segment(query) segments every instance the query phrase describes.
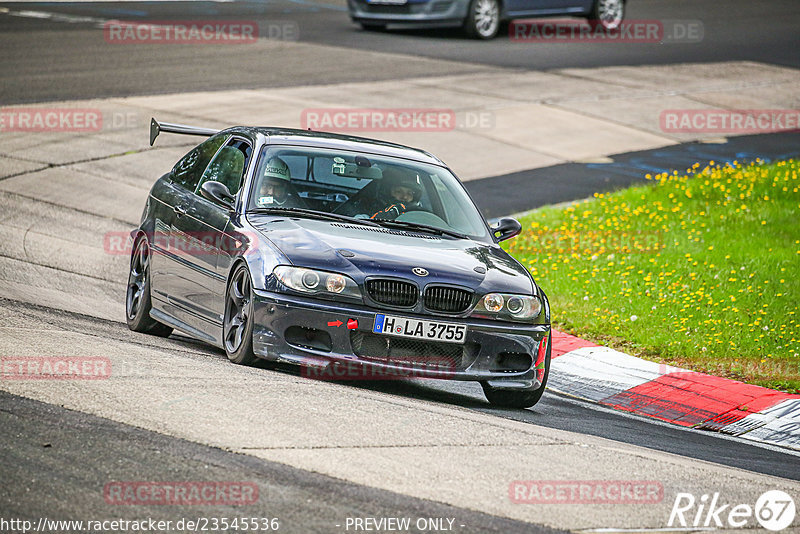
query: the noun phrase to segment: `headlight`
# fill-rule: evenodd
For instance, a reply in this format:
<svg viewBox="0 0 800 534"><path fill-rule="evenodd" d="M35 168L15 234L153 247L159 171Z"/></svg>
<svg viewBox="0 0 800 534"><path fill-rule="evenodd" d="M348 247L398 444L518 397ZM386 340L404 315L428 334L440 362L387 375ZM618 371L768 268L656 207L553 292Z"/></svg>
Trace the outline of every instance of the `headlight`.
<svg viewBox="0 0 800 534"><path fill-rule="evenodd" d="M496 313L502 310L504 303L504 297L499 294L492 293L485 296L483 300L484 306L487 311L491 312Z"/></svg>
<svg viewBox="0 0 800 534"><path fill-rule="evenodd" d="M343 292L347 285L347 279L344 275L332 274L327 277L326 283L326 287L327 291L338 294Z"/></svg>
<svg viewBox="0 0 800 534"><path fill-rule="evenodd" d="M307 270L302 275L302 285L306 288L310 290L314 290L318 286L320 279L319 275L315 271Z"/></svg>
<svg viewBox="0 0 800 534"><path fill-rule="evenodd" d="M473 311L473 315L482 316L489 316L493 318L509 320L516 321L514 320L529 322L538 317L542 310L542 302L537 296L491 293L484 296L478 303Z"/></svg>
<svg viewBox="0 0 800 534"><path fill-rule="evenodd" d="M279 281L285 286L293 290L309 294L336 296L361 300L361 293L355 281L345 275L304 268L282 265L275 268L273 272Z"/></svg>
<svg viewBox="0 0 800 534"><path fill-rule="evenodd" d="M514 296L509 298L506 305L509 312L513 315L517 315L521 314L524 310L526 303L527 302L518 296Z"/></svg>

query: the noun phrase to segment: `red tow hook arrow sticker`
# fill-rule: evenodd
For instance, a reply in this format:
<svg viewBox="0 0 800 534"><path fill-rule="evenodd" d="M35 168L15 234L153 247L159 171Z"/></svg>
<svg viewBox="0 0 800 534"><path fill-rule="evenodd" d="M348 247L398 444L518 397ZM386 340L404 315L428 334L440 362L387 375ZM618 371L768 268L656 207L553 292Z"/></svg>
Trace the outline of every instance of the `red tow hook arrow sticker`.
<svg viewBox="0 0 800 534"><path fill-rule="evenodd" d="M343 324L342 321L338 320L336 321L327 322L328 326L338 327L342 325Z"/></svg>

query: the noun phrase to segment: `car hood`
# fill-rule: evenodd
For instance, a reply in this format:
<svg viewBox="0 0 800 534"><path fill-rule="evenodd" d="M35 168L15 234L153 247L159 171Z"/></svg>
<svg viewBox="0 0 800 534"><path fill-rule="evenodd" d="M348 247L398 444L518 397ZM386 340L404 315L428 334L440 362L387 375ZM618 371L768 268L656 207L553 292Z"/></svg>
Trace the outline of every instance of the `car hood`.
<svg viewBox="0 0 800 534"><path fill-rule="evenodd" d="M248 219L251 225L283 253L294 265L347 274L360 284L369 276L386 276L408 279L422 286L433 282L451 284L467 287L477 292L502 292L530 294L533 288L530 276L522 266L498 246L465 239L456 239L423 233L353 224L298 218L279 217L268 215L250 215ZM428 270L428 275L423 277L416 275L412 271L416 266Z"/></svg>

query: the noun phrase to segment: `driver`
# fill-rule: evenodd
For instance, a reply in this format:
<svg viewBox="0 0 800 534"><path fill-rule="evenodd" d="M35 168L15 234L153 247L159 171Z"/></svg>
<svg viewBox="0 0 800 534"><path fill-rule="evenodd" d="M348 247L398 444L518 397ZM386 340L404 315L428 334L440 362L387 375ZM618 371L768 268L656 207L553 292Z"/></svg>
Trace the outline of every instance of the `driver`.
<svg viewBox="0 0 800 534"><path fill-rule="evenodd" d="M258 207L300 207L300 203L296 197L289 191L289 186L291 182L291 177L289 167L283 160L276 156L274 156L267 161L259 192L256 203Z"/></svg>
<svg viewBox="0 0 800 534"><path fill-rule="evenodd" d="M391 167L384 170L378 193L378 210L369 218L374 219L395 219L407 211L418 207L422 192L418 175L414 172L403 168Z"/></svg>

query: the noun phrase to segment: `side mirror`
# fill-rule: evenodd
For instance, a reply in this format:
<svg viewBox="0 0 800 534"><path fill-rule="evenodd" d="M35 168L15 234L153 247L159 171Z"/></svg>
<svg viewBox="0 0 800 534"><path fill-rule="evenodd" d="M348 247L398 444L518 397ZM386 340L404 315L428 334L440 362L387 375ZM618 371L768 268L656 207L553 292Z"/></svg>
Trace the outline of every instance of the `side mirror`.
<svg viewBox="0 0 800 534"><path fill-rule="evenodd" d="M235 198L224 184L214 181L208 181L203 183L200 189L200 193L202 197L230 210L234 210L234 204Z"/></svg>
<svg viewBox="0 0 800 534"><path fill-rule="evenodd" d="M505 217L507 218L493 219L488 221L493 235L497 242L503 241L514 237L520 234L522 227L520 223L515 218Z"/></svg>

